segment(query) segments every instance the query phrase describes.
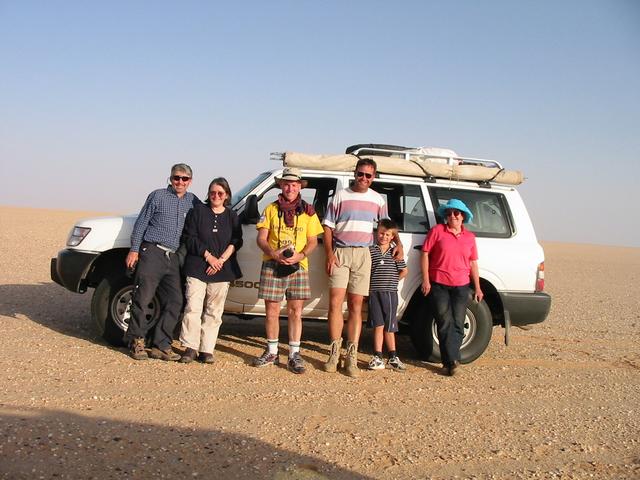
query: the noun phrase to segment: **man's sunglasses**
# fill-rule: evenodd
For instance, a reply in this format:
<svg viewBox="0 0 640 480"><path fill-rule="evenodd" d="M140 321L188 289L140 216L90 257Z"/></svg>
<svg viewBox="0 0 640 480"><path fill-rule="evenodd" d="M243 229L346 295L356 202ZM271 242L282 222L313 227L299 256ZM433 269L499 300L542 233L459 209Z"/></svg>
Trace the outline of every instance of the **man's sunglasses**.
<svg viewBox="0 0 640 480"><path fill-rule="evenodd" d="M227 193L223 191L211 191L210 193L209 191L209 196L215 197L214 196L222 197Z"/></svg>
<svg viewBox="0 0 640 480"><path fill-rule="evenodd" d="M457 210L446 210L445 212L445 216L452 216L457 217L461 215L462 214L461 211Z"/></svg>
<svg viewBox="0 0 640 480"><path fill-rule="evenodd" d="M182 180L182 182L188 182L192 178L188 176L183 176L175 175L171 177L173 181L177 181Z"/></svg>
<svg viewBox="0 0 640 480"><path fill-rule="evenodd" d="M373 174L360 171L357 171L356 174L357 177L360 178L364 176L365 178L370 179L373 177Z"/></svg>

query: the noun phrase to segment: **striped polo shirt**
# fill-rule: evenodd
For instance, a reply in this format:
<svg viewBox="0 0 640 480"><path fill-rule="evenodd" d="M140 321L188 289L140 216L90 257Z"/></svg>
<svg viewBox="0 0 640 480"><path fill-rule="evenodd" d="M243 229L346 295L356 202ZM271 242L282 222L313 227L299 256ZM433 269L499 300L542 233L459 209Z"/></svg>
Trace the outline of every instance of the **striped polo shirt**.
<svg viewBox="0 0 640 480"><path fill-rule="evenodd" d="M364 192L356 192L349 188L337 191L328 207L323 224L328 227L333 229L333 237L336 247L367 247L373 244L373 222L388 217L387 208L382 196L371 188Z"/></svg>
<svg viewBox="0 0 640 480"><path fill-rule="evenodd" d="M372 265L370 281L370 291L397 291L399 280L399 271L408 268L404 260L394 260L392 247L383 253L378 245L374 245L369 247Z"/></svg>

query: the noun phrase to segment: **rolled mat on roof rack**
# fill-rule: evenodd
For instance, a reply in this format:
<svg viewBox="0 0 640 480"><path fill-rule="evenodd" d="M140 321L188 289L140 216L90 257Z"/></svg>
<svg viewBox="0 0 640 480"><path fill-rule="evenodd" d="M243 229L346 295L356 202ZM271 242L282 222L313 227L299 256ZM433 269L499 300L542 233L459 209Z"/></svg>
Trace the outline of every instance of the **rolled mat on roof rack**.
<svg viewBox="0 0 640 480"><path fill-rule="evenodd" d="M524 180L524 176L521 171L508 170L492 167L460 164L456 165L443 164L441 159L432 159L426 158L406 160L401 158L371 155L367 155L367 158L373 158L378 166L378 172L382 173L422 177L428 177L479 182L491 182L510 185L520 185ZM285 152L283 159L283 166L321 170L342 171L353 171L359 158L352 154L324 155L316 155L293 152Z"/></svg>

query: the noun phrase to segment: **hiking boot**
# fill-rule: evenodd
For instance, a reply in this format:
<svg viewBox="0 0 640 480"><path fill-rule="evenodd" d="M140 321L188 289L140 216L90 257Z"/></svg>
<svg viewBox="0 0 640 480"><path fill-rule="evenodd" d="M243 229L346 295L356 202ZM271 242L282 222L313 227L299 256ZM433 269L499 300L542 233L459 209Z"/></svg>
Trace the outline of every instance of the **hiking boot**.
<svg viewBox="0 0 640 480"><path fill-rule="evenodd" d="M166 349L162 350L156 347L152 347L151 351L149 356L154 359L159 359L165 361L177 361L181 359L181 356L173 351L171 347L167 347Z"/></svg>
<svg viewBox="0 0 640 480"><path fill-rule="evenodd" d="M383 359L377 355L374 355L370 361L368 365L368 369L371 370L380 370L385 368L385 365Z"/></svg>
<svg viewBox="0 0 640 480"><path fill-rule="evenodd" d="M340 339L334 340L330 344L330 355L327 362L323 366L325 372L332 373L336 373L340 359L340 352L342 344L343 338L338 338Z"/></svg>
<svg viewBox="0 0 640 480"><path fill-rule="evenodd" d="M181 357L180 360L181 363L190 363L196 359L197 355L197 351L194 349L187 347L185 351Z"/></svg>
<svg viewBox="0 0 640 480"><path fill-rule="evenodd" d="M214 363L215 359L213 353L199 352L198 360L202 363L206 364L210 364Z"/></svg>
<svg viewBox="0 0 640 480"><path fill-rule="evenodd" d="M279 365L279 354L272 354L266 349L260 357L256 357L253 361L253 366L258 367L265 367L271 365Z"/></svg>
<svg viewBox="0 0 640 480"><path fill-rule="evenodd" d="M459 361L456 360L445 368L447 376L454 376L456 373L456 371L460 364Z"/></svg>
<svg viewBox="0 0 640 480"><path fill-rule="evenodd" d="M305 372L306 368L305 368L303 359L301 357L299 352L296 352L289 358L287 368L292 372L297 374L301 374Z"/></svg>
<svg viewBox="0 0 640 480"><path fill-rule="evenodd" d="M403 372L407 369L406 368L405 364L396 356L394 356L388 359L387 365L396 371Z"/></svg>
<svg viewBox="0 0 640 480"><path fill-rule="evenodd" d="M148 359L148 355L145 349L145 343L144 338L140 337L135 337L130 343L130 355L133 359L138 360L143 360Z"/></svg>
<svg viewBox="0 0 640 480"><path fill-rule="evenodd" d="M360 372L357 365L357 343L347 342L347 351L344 365L346 374L351 377L355 378L359 376Z"/></svg>

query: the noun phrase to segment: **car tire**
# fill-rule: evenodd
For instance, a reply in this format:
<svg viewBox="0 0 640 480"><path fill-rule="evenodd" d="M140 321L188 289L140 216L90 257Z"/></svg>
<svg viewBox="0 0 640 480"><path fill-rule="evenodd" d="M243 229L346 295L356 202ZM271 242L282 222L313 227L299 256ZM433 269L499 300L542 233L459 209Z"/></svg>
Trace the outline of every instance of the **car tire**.
<svg viewBox="0 0 640 480"><path fill-rule="evenodd" d="M491 312L487 304L483 301L479 303L472 301L467 307L465 322L465 336L460 350L461 358L461 363L466 364L472 362L482 355L488 346L491 338L493 328ZM424 300L420 305L416 305L410 313L410 327L409 331L412 342L417 351L420 358L433 363L441 363L441 358L434 316L428 307L428 303Z"/></svg>
<svg viewBox="0 0 640 480"><path fill-rule="evenodd" d="M94 292L91 303L91 313L92 319L100 335L110 344L116 346L121 346L125 344L123 337L127 329L130 316L131 301L133 290L132 279L125 276L118 277L106 277L99 283ZM153 301L148 305L146 315L153 321L157 320L160 311L158 299L154 297Z"/></svg>

